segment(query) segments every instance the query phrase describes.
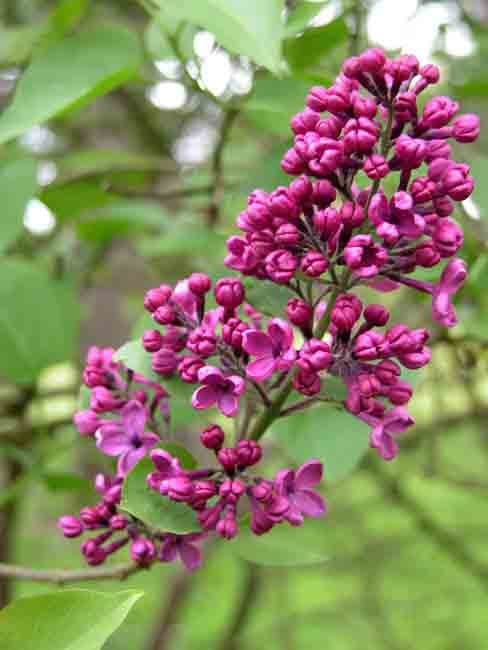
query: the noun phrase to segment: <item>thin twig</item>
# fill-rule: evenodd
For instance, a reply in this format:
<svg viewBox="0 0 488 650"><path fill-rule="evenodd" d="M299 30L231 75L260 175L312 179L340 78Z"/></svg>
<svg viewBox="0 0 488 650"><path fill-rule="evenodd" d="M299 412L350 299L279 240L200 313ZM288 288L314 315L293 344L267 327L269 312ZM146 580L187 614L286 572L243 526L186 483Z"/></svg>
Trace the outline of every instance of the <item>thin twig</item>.
<svg viewBox="0 0 488 650"><path fill-rule="evenodd" d="M52 569L44 570L3 563L0 563L0 576L23 580L27 580L35 582L46 582L61 585L75 582L95 580L123 580L142 569L137 564L131 563L121 564L112 567L74 570Z"/></svg>
<svg viewBox="0 0 488 650"><path fill-rule="evenodd" d="M181 607L185 601L187 595L192 584L191 580L192 576L190 572L186 571L182 571L176 576L161 613L157 618L156 625L151 637L147 646L147 650L166 650L172 647L172 629L178 619Z"/></svg>
<svg viewBox="0 0 488 650"><path fill-rule="evenodd" d="M224 193L224 180L223 157L225 146L227 142L233 125L239 113L239 109L230 107L225 111L223 122L221 127L218 141L212 157L212 165L213 191L209 207L208 216L208 222L210 226L215 225L219 220L221 205Z"/></svg>
<svg viewBox="0 0 488 650"><path fill-rule="evenodd" d="M177 188L165 191L161 191L149 189L131 188L122 187L111 184L107 184L106 189L120 195L128 197L139 197L164 201L195 196L202 194L209 194L213 189L213 185L207 185L183 188Z"/></svg>
<svg viewBox="0 0 488 650"><path fill-rule="evenodd" d="M242 563L243 568L245 572L244 584L239 589L240 598L231 620L218 646L218 650L236 650L240 647L239 636L246 624L253 606L255 606L260 583L260 575L259 570L255 565Z"/></svg>

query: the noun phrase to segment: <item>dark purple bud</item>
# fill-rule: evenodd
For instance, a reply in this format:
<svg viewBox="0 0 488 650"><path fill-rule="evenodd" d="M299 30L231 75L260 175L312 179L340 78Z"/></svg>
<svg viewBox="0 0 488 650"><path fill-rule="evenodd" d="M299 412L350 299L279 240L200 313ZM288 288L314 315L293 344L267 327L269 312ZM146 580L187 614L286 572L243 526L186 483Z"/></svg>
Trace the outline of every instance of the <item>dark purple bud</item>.
<svg viewBox="0 0 488 650"><path fill-rule="evenodd" d="M358 336L354 344L354 357L363 361L373 360L378 358L381 354L381 347L384 343L384 336L378 332L372 331L368 331Z"/></svg>
<svg viewBox="0 0 488 650"><path fill-rule="evenodd" d="M179 364L177 369L180 377L185 383L196 383L198 380L198 372L205 364L200 358L192 356L187 356L182 359Z"/></svg>
<svg viewBox="0 0 488 650"><path fill-rule="evenodd" d="M151 540L141 536L132 542L130 549L130 554L132 559L141 566L149 566L156 557L156 548L154 544Z"/></svg>
<svg viewBox="0 0 488 650"><path fill-rule="evenodd" d="M265 263L265 269L268 276L271 280L279 284L287 284L294 274L298 266L298 261L292 253L284 249L279 249L266 256Z"/></svg>
<svg viewBox="0 0 488 650"><path fill-rule="evenodd" d="M373 397L379 394L381 386L379 381L377 377L373 374L367 373L362 373L357 376L356 382L358 390L362 396L368 398Z"/></svg>
<svg viewBox="0 0 488 650"><path fill-rule="evenodd" d="M217 454L217 458L219 462L222 466L226 472L233 472L238 462L237 451L233 448L221 448Z"/></svg>
<svg viewBox="0 0 488 650"><path fill-rule="evenodd" d="M352 119L347 122L344 129L344 138L343 140L345 152L350 154L355 153L365 154L370 153L378 140L379 132L378 125L373 121L367 118L362 117L357 119Z"/></svg>
<svg viewBox="0 0 488 650"><path fill-rule="evenodd" d="M228 540L232 539L236 536L238 531L238 527L234 511L228 511L222 519L217 523L216 527L216 531L220 537Z"/></svg>
<svg viewBox="0 0 488 650"><path fill-rule="evenodd" d="M126 528L128 524L128 520L126 516L120 513L118 513L111 517L109 523L111 530L122 530Z"/></svg>
<svg viewBox="0 0 488 650"><path fill-rule="evenodd" d="M306 103L308 107L314 111L319 113L328 110L328 91L326 87L320 86L313 86L310 90L308 95L306 99Z"/></svg>
<svg viewBox="0 0 488 650"><path fill-rule="evenodd" d="M306 370L300 369L298 373L296 373L293 379L293 385L296 390L306 396L312 396L318 394L321 389L321 381L319 376L317 373Z"/></svg>
<svg viewBox="0 0 488 650"><path fill-rule="evenodd" d="M474 142L479 136L480 132L480 121L478 116L470 113L459 116L452 124L452 135L457 142L466 143Z"/></svg>
<svg viewBox="0 0 488 650"><path fill-rule="evenodd" d="M311 200L313 189L311 181L305 176L301 176L292 181L289 186L289 190L290 194L294 199L298 203L302 205L307 203Z"/></svg>
<svg viewBox="0 0 488 650"><path fill-rule="evenodd" d="M431 358L431 352L429 348L425 347L420 350L421 351L407 353L398 355L398 359L402 365L409 369L417 369L422 367L426 365L430 362Z"/></svg>
<svg viewBox="0 0 488 650"><path fill-rule="evenodd" d="M337 298L331 313L331 321L336 328L341 332L347 332L351 330L359 319L362 312L362 304L358 297L353 294L340 294Z"/></svg>
<svg viewBox="0 0 488 650"><path fill-rule="evenodd" d="M246 484L239 479L226 479L220 487L219 491L219 495L224 499L225 499L226 503L235 504L246 491Z"/></svg>
<svg viewBox="0 0 488 650"><path fill-rule="evenodd" d="M441 257L445 258L453 256L459 249L462 246L464 239L462 230L456 222L448 218L444 218L439 220L433 233L432 236L435 246Z"/></svg>
<svg viewBox="0 0 488 650"><path fill-rule="evenodd" d="M199 296L202 296L208 292L211 288L212 284L211 280L209 276L203 273L193 273L188 280L188 285L191 292Z"/></svg>
<svg viewBox="0 0 488 650"><path fill-rule="evenodd" d="M243 303L245 298L245 291L242 282L236 278L222 278L216 282L214 291L216 302L220 305L229 310L234 309Z"/></svg>
<svg viewBox="0 0 488 650"><path fill-rule="evenodd" d="M158 330L146 330L143 335L142 340L143 345L144 349L148 352L154 353L161 349L163 341L163 338L161 334Z"/></svg>
<svg viewBox="0 0 488 650"><path fill-rule="evenodd" d="M152 355L152 369L157 373L166 376L172 375L177 368L179 360L173 349L164 347Z"/></svg>
<svg viewBox="0 0 488 650"><path fill-rule="evenodd" d="M242 338L245 331L249 328L249 324L237 318L231 318L222 326L222 337L225 342L239 352L242 350Z"/></svg>
<svg viewBox="0 0 488 650"><path fill-rule="evenodd" d="M421 241L416 247L415 252L415 263L426 268L430 268L439 263L441 256L432 239Z"/></svg>
<svg viewBox="0 0 488 650"><path fill-rule="evenodd" d="M384 326L388 321L390 316L389 312L386 307L380 304L369 304L364 310L364 318L369 325L374 326Z"/></svg>
<svg viewBox="0 0 488 650"><path fill-rule="evenodd" d="M459 109L459 104L448 97L440 96L431 98L425 105L420 124L421 128L426 129L437 129L446 126Z"/></svg>
<svg viewBox="0 0 488 650"><path fill-rule="evenodd" d="M68 538L75 538L81 535L84 529L82 522L76 517L67 515L59 518L58 523L58 528L62 531L64 536Z"/></svg>
<svg viewBox="0 0 488 650"><path fill-rule="evenodd" d="M293 116L290 122L290 126L295 134L304 134L309 131L313 131L317 123L320 119L320 114L306 107L305 110Z"/></svg>
<svg viewBox="0 0 488 650"><path fill-rule="evenodd" d="M421 166L427 155L428 147L424 140L420 139L414 139L407 135L402 135L396 140L395 147L395 153L401 168L409 170L416 169Z"/></svg>
<svg viewBox="0 0 488 650"><path fill-rule="evenodd" d="M217 338L213 331L203 326L195 329L190 335L187 342L187 347L193 352L203 358L213 355L215 353L217 345Z"/></svg>
<svg viewBox="0 0 488 650"><path fill-rule="evenodd" d="M161 285L160 287L151 289L146 292L144 300L144 306L146 310L152 313L157 309L168 302L172 294L172 288L168 285Z"/></svg>
<svg viewBox="0 0 488 650"><path fill-rule="evenodd" d="M193 495L193 483L191 479L184 475L182 475L172 478L166 481L165 490L165 494L171 499L175 501L183 501L181 502L189 501Z"/></svg>
<svg viewBox="0 0 488 650"><path fill-rule="evenodd" d="M291 147L285 154L281 162L281 166L284 172L291 175L298 175L304 173L307 169L307 164L305 160L300 156L294 147Z"/></svg>
<svg viewBox="0 0 488 650"><path fill-rule="evenodd" d="M367 72L374 75L381 75L387 59L385 54L380 48L370 48L363 52L359 57L359 69L363 72ZM348 76L346 73L344 69L344 73Z"/></svg>
<svg viewBox="0 0 488 650"><path fill-rule="evenodd" d="M311 338L302 347L299 353L299 357L298 364L301 369L310 373L316 373L326 369L329 367L333 360L333 356L329 344L324 341Z"/></svg>
<svg viewBox="0 0 488 650"><path fill-rule="evenodd" d="M375 101L371 98L365 97L356 92L353 98L352 106L354 115L356 118L365 117L370 119L374 118L377 112L377 105Z"/></svg>
<svg viewBox="0 0 488 650"><path fill-rule="evenodd" d="M301 234L297 227L293 224L288 223L280 226L276 232L275 237L276 243L280 246L296 246L300 242L301 238Z"/></svg>
<svg viewBox="0 0 488 650"><path fill-rule="evenodd" d="M251 488L251 493L254 498L260 502L265 503L269 501L272 497L274 493L274 488L272 482L267 480L261 480Z"/></svg>
<svg viewBox="0 0 488 650"><path fill-rule="evenodd" d="M413 392L412 388L408 382L402 380L398 380L397 382L389 387L387 391L387 396L391 403L398 406L406 404L411 399Z"/></svg>
<svg viewBox="0 0 488 650"><path fill-rule="evenodd" d="M224 432L220 426L214 424L209 426L200 433L200 438L202 445L209 449L216 451L220 450L224 442L225 438Z"/></svg>
<svg viewBox="0 0 488 650"><path fill-rule="evenodd" d="M367 158L364 163L363 168L364 171L369 178L373 180L377 180L382 178L386 176L389 172L389 167L387 162L385 158L378 154L373 154Z"/></svg>
<svg viewBox="0 0 488 650"><path fill-rule="evenodd" d="M291 323L299 327L308 327L311 323L313 316L313 308L306 302L298 298L292 298L287 302L286 314Z"/></svg>
<svg viewBox="0 0 488 650"><path fill-rule="evenodd" d="M313 183L312 201L317 207L322 208L327 208L336 198L336 190L330 182L326 180L318 180Z"/></svg>
<svg viewBox="0 0 488 650"><path fill-rule="evenodd" d="M81 435L93 436L100 425L100 421L96 412L92 410L83 410L75 413L73 420L76 427Z"/></svg>
<svg viewBox="0 0 488 650"><path fill-rule="evenodd" d="M153 313L153 319L158 323L162 325L172 325L177 323L177 314L174 308L170 304L166 304L157 308Z"/></svg>
<svg viewBox="0 0 488 650"><path fill-rule="evenodd" d="M262 456L262 448L255 440L240 440L236 447L238 461L238 465L244 467L255 465L259 462Z"/></svg>
<svg viewBox="0 0 488 650"><path fill-rule="evenodd" d="M375 371L376 375L382 384L387 386L391 386L395 384L400 376L401 370L399 366L394 362L390 360L383 360L375 367Z"/></svg>
<svg viewBox="0 0 488 650"><path fill-rule="evenodd" d="M329 264L327 258L325 258L323 254L315 251L310 251L301 259L301 271L306 275L312 278L318 277L324 273L327 269Z"/></svg>

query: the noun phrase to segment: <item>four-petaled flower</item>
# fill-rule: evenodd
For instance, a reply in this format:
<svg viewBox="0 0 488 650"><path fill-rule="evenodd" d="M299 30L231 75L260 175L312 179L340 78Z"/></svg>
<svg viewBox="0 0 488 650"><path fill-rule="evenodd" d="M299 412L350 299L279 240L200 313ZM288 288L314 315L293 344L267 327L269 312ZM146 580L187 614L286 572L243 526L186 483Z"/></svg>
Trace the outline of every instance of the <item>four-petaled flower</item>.
<svg viewBox="0 0 488 650"><path fill-rule="evenodd" d="M293 330L287 322L279 318L272 318L268 324L267 333L252 329L245 332L243 336L243 348L249 354L257 358L248 364L246 370L247 376L256 381L262 381L268 379L275 370L289 370L296 358L296 353L292 347L293 339Z"/></svg>
<svg viewBox="0 0 488 650"><path fill-rule="evenodd" d="M370 447L377 449L381 457L386 460L391 460L396 457L398 450L398 445L393 435L404 432L407 428L414 424L414 420L403 406L398 406L388 411L380 418L366 414L361 414L361 418L373 427L369 437L370 441Z"/></svg>
<svg viewBox="0 0 488 650"><path fill-rule="evenodd" d="M277 475L275 481L278 495L287 499L289 504L289 508L284 516L292 525L302 525L305 516L314 517L318 517L325 513L326 509L326 505L321 495L313 489L322 480L323 468L322 463L316 459L312 459L304 463L297 471L289 470L281 470Z"/></svg>
<svg viewBox="0 0 488 650"><path fill-rule="evenodd" d="M202 557L200 549L193 543L204 538L206 534L198 533L193 533L181 535L173 534L168 533L164 535L164 539L159 552L159 559L164 562L173 562L179 557L188 570L195 570L201 565Z"/></svg>
<svg viewBox="0 0 488 650"><path fill-rule="evenodd" d="M228 417L232 417L238 412L239 406L239 398L245 388L245 380L236 375L225 376L220 369L212 366L203 366L198 373L198 380L202 384L194 393L192 397L192 404L195 409L204 409L216 404L222 413Z"/></svg>
<svg viewBox="0 0 488 650"><path fill-rule="evenodd" d="M95 434L97 447L110 456L119 456L117 470L119 475L125 476L136 463L153 447L160 441L159 436L152 432L145 431L145 424L147 416L145 407L136 400L131 400L121 410L122 417L120 421L113 421L104 423Z"/></svg>

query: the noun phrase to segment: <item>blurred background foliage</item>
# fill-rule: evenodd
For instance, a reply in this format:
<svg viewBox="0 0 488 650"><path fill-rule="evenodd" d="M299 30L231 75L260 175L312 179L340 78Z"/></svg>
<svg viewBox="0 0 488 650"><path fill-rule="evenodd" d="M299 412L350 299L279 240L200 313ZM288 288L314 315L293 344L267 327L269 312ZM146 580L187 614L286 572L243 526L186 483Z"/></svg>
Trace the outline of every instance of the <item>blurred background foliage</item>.
<svg viewBox="0 0 488 650"><path fill-rule="evenodd" d="M289 117L302 108L308 86L333 80L344 57L372 43L393 53L408 52L441 65L443 83L437 94L452 94L466 111L478 111L484 123L488 110L488 3L484 0L290 0L3 0L0 9L0 193L3 201L0 234L0 561L38 567L80 567L79 550L56 533L55 518L93 500L89 481L104 462L71 426L83 357L89 344L119 346L143 331L142 298L145 288L199 270L222 276L225 241L249 191L257 186L269 190L286 179L278 163L290 140ZM488 493L488 253L486 249L488 202L488 132L483 132L468 161L479 186L457 216L467 234L463 253L471 267L471 278L457 300L461 324L450 333L433 330L433 362L420 381L412 407L419 424L404 439L399 460L381 467L367 451L364 431L354 431L355 420L324 409L291 418L273 432L274 464L320 454L324 459L330 514L322 521L264 539L212 543L204 568L189 579L175 567L157 566L130 579L146 593L105 647L110 650L158 650L229 649L305 650L320 644L336 650L374 649L477 650L488 647L486 615L488 583L486 500ZM200 421L177 386L171 386L177 436L191 448ZM416 326L430 322L429 305L414 294L398 292L389 298L392 312ZM15 597L61 588L0 579L0 605ZM279 289L248 285L253 304L267 312L279 310L284 301ZM99 583L97 590L120 591L120 584Z"/></svg>

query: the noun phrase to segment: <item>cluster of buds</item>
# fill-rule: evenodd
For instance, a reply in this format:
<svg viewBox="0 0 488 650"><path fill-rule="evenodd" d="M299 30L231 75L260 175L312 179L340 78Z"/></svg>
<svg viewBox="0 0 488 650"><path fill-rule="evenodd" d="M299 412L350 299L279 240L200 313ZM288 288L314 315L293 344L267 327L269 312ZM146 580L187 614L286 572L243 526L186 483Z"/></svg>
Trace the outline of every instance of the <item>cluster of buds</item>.
<svg viewBox="0 0 488 650"><path fill-rule="evenodd" d="M291 470L280 470L273 481L249 474L249 469L261 460L262 448L255 440L241 439L234 447L223 447L225 436L224 431L217 425L211 425L200 434L202 445L214 451L218 467L193 470L183 470L178 461L163 449L153 450L150 455L156 470L147 476L147 482L151 489L172 500L185 503L198 513L198 520L204 532L214 532L224 539L232 539L238 534L238 506L245 512L251 512L250 528L257 536L266 533L276 524L287 521L294 525L301 525L305 516L320 517L325 511L325 504L320 494L313 489L322 479L322 464L317 460L310 460L295 472ZM242 501L246 496L247 504Z"/></svg>
<svg viewBox="0 0 488 650"><path fill-rule="evenodd" d="M90 389L89 408L75 413L74 422L81 435L95 437L99 448L108 455L118 456L118 475L123 476L153 447L160 441L160 436L152 431L145 431L146 422L152 424L157 431L159 427L158 418L167 425L169 421L168 394L162 385L126 368L123 363L114 360L115 351L111 348L103 348L91 347L88 352L83 377L85 386Z"/></svg>
<svg viewBox="0 0 488 650"><path fill-rule="evenodd" d="M78 516L70 515L61 516L58 522L58 527L66 538L77 538L86 533L97 531L95 536L84 540L81 544L81 552L88 564L94 566L103 564L108 557L129 544L131 559L141 567L149 567L154 561L171 562L179 557L188 569L193 570L201 565L201 553L195 542L205 539L205 533L179 535L152 530L130 515L119 510L123 477L110 477L99 474L95 479L95 489L103 498L95 505L82 508Z"/></svg>
<svg viewBox="0 0 488 650"><path fill-rule="evenodd" d="M323 401L333 402L370 426L369 443L387 461L398 454L397 436L414 423L406 408L413 392L401 369L418 370L430 362L429 333L425 328L413 329L402 323L391 324L389 310L381 304L363 304L356 291L363 285L381 292L406 287L431 295L433 320L449 328L458 322L451 299L468 276L464 261L455 257L464 240L462 230L452 217L456 202L469 198L474 186L468 165L453 160L449 138L468 144L479 136L479 119L471 114L457 116L458 104L444 95L431 97L421 109L418 103L421 92L439 81L439 70L434 65L420 66L414 55L388 59L381 50L373 49L347 60L332 87L313 86L307 97L305 110L291 119L295 142L282 161L282 168L296 179L270 193L255 189L236 222L243 235L229 237L226 266L244 275L282 285L291 292L285 311L266 320L246 299L244 284L238 277L223 277L214 284L205 273L196 273L172 286L163 284L146 292L144 306L154 320L154 328L144 332L141 343L161 381L172 376L196 386L190 403L197 411L215 407L229 419L248 409L238 421L234 445L225 447L225 433L216 423L201 432L201 444L215 453L216 466L189 470L159 445L162 424L169 425L167 393L159 381L149 380L114 360L113 349L90 349L83 380L91 390L90 409L76 413L75 422L82 435L94 436L100 451L119 458L115 479L97 479L103 499L96 507L82 509L79 517L63 517L59 523L66 537L76 537L86 530L104 530L81 546L88 563L97 564L129 541L133 560L146 567L155 560L172 561L179 557L190 570L200 565L202 555L196 543L212 534L231 540L238 532L241 514L250 513L250 529L258 536L284 521L300 526L306 516L319 517L327 508L316 488L322 479L322 462L312 458L297 470L280 470L272 480L253 474L264 452L258 441L272 422ZM146 478L149 489L194 511L199 530L185 535L153 530L118 509L121 486L132 467L147 454L155 466ZM445 261L437 282L427 282L414 275L420 269L434 267ZM341 381L345 389L343 402L327 394L328 377ZM123 537L108 542L116 530Z"/></svg>

